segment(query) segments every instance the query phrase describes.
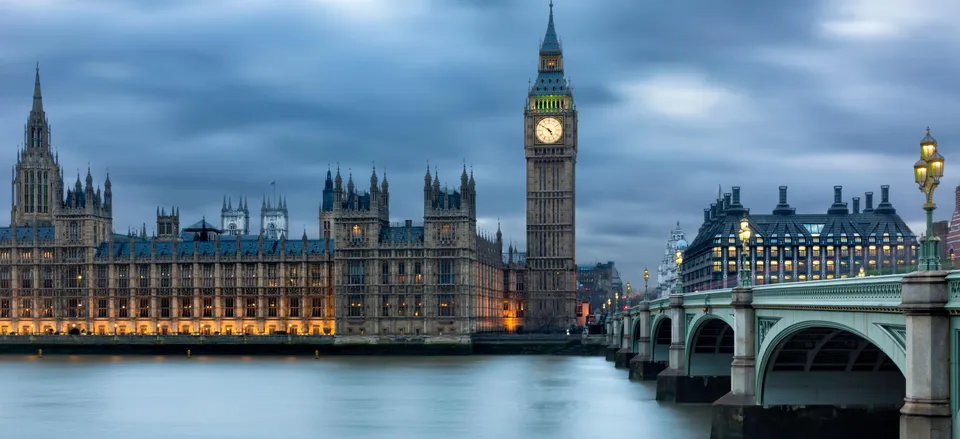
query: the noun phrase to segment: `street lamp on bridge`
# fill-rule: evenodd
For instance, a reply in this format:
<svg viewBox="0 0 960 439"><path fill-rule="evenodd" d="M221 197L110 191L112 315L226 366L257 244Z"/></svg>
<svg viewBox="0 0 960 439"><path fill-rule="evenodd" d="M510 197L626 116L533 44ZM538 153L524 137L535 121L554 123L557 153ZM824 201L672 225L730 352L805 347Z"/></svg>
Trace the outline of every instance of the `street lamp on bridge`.
<svg viewBox="0 0 960 439"><path fill-rule="evenodd" d="M740 223L740 229L738 233L742 248L741 255L740 286L747 287L751 285L750 276L750 272L747 266L749 251L749 240L751 236L751 232L748 219L745 216Z"/></svg>
<svg viewBox="0 0 960 439"><path fill-rule="evenodd" d="M681 267L683 260L683 254L681 249L677 249L675 255L676 270L677 274L674 289L675 294L683 294L682 287Z"/></svg>
<svg viewBox="0 0 960 439"><path fill-rule="evenodd" d="M926 234L920 238L921 244L918 271L941 270L939 252L939 237L934 236L932 215L937 206L933 200L933 194L943 175L944 158L937 150L937 141L931 136L929 127L927 127L926 136L920 141L920 159L914 165L915 180L926 199L923 208L926 213Z"/></svg>
<svg viewBox="0 0 960 439"><path fill-rule="evenodd" d="M644 269L643 277L644 281L644 300L648 300L649 299L648 292L648 287L649 273L648 269Z"/></svg>

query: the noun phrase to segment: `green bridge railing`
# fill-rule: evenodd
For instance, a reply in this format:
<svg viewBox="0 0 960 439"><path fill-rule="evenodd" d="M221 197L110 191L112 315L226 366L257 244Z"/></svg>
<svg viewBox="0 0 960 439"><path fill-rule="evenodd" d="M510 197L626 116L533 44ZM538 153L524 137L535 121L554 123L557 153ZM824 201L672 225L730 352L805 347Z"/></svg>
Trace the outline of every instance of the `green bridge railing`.
<svg viewBox="0 0 960 439"><path fill-rule="evenodd" d="M885 275L784 283L753 286L753 305L760 307L807 307L811 306L885 310L890 311L897 309L901 301L901 283L905 274ZM721 307L730 306L732 288L725 288L684 294L684 307L702 306ZM949 295L948 309L960 311L960 270L952 270L947 276ZM663 297L644 302L652 310L669 308L669 297ZM642 304L631 308L637 310Z"/></svg>

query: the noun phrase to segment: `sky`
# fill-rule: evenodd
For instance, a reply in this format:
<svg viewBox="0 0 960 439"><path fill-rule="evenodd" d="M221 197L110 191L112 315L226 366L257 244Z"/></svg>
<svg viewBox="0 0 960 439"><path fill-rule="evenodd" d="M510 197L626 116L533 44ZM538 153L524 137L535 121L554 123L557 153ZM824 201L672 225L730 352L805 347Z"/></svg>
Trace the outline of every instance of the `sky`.
<svg viewBox="0 0 960 439"><path fill-rule="evenodd" d="M480 227L493 234L499 223L505 238L524 248L525 210L522 122L528 82L536 76L538 45L547 25L548 0L0 0L0 169L12 169L31 103L35 63L40 62L45 107L68 184L89 166L99 186L108 170L114 187L114 228L121 233L145 223L152 233L157 206L178 206L183 226L205 218L217 220L224 195L248 197L253 218L272 181L289 202L291 234L318 237L318 207L326 170L337 166L364 188L374 165L390 179L392 221L422 220L422 181L428 159L444 184L457 185L464 162L476 173ZM755 213L769 213L777 202L777 186L789 185L789 202L801 213L824 213L832 202L834 185L842 185L844 201L889 183L893 205L916 232L922 231L922 197L911 177L926 125L946 158L944 181L936 195L938 219L947 219L954 209L953 190L960 182L952 164L960 137L960 57L959 1L913 0L738 1L555 0L555 21L579 113L576 238L578 264L615 261L624 280L640 286L644 267L655 273L671 228L678 222L691 241L719 187L741 186L743 203ZM10 202L8 193L0 190L0 203Z"/></svg>

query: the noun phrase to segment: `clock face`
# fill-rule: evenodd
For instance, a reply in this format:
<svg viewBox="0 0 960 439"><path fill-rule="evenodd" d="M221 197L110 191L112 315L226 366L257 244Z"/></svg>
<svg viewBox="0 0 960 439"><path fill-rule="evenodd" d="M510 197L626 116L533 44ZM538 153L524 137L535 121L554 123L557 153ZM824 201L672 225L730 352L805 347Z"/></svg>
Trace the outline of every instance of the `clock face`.
<svg viewBox="0 0 960 439"><path fill-rule="evenodd" d="M536 127L536 137L541 143L550 144L555 143L561 139L563 131L562 123L559 119L551 117L546 117L539 120Z"/></svg>

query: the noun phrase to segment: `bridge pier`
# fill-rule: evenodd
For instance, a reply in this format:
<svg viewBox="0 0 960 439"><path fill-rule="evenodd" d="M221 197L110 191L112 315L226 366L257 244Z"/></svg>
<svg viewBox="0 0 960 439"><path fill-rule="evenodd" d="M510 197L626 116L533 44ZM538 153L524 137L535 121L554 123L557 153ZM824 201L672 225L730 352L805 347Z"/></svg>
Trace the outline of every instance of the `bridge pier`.
<svg viewBox="0 0 960 439"><path fill-rule="evenodd" d="M668 311L671 325L671 343L669 349L669 363L666 369L657 375L657 383L656 400L680 403L690 403L711 402L730 389L729 377L693 377L687 376L685 361L685 351L686 321L682 294L670 294L669 299L669 307Z"/></svg>
<svg viewBox="0 0 960 439"><path fill-rule="evenodd" d="M892 407L883 408L869 407L801 406L765 406L751 405L715 404L711 421L711 439L763 439L767 438L788 439L827 438L845 439L867 437L874 439L897 439L897 409ZM899 436L903 438L914 436Z"/></svg>
<svg viewBox="0 0 960 439"><path fill-rule="evenodd" d="M605 360L611 362L615 361L615 354L620 347L621 339L622 317L616 314L613 314L613 326L612 337L609 344L605 349Z"/></svg>
<svg viewBox="0 0 960 439"><path fill-rule="evenodd" d="M636 355L628 361L628 378L633 381L646 381L655 380L657 375L665 369L665 365L661 363L657 363L653 362L653 353L651 343L652 338L651 329L651 316L648 302L644 302L637 307L635 314L636 339L637 341L635 345Z"/></svg>
<svg viewBox="0 0 960 439"><path fill-rule="evenodd" d="M614 363L616 368L628 368L628 362L637 354L632 351L634 318L629 311L624 313L623 324L623 335L621 338L620 349L616 351L614 358Z"/></svg>
<svg viewBox="0 0 960 439"><path fill-rule="evenodd" d="M947 438L952 434L950 399L950 318L945 307L949 297L949 290L945 271L919 271L905 275L901 285L901 309L905 315L906 331L906 388L904 404L900 412L900 438L921 439Z"/></svg>

